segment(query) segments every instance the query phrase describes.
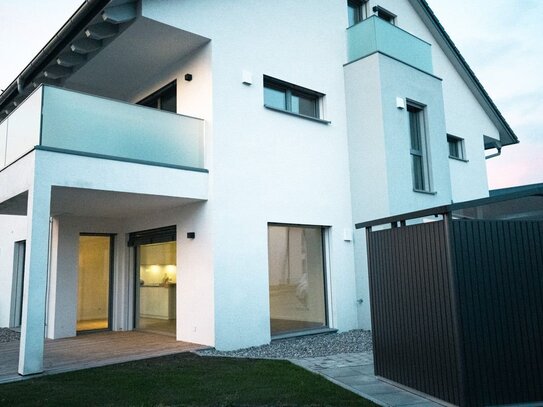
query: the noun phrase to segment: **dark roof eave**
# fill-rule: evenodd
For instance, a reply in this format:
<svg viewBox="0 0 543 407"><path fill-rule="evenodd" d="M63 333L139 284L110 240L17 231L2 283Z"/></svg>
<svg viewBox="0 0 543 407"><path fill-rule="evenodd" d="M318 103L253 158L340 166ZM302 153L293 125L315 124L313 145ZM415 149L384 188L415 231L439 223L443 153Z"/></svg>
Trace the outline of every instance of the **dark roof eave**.
<svg viewBox="0 0 543 407"><path fill-rule="evenodd" d="M28 84L29 80L37 76L44 68L51 63L52 58L56 57L61 50L70 42L111 0L85 0L82 4L59 30L47 43L6 89L0 96L0 111L18 95L18 82L21 82L20 86L24 87Z"/></svg>
<svg viewBox="0 0 543 407"><path fill-rule="evenodd" d="M500 131L500 140L503 146L520 143L518 138L499 110L498 108L472 70L454 43L441 24L426 0L409 0L414 5L420 5L426 16L441 36L444 41L447 45L453 56L471 80L473 86L481 96L483 100L487 102L490 109L495 115L498 122L497 126Z"/></svg>
<svg viewBox="0 0 543 407"><path fill-rule="evenodd" d="M491 196L482 198L435 207L397 215L381 218L355 224L356 229L369 228L376 226L388 224L414 219L437 215L446 215L454 211L486 205L533 196L539 196L543 197L543 183L540 183L489 191Z"/></svg>

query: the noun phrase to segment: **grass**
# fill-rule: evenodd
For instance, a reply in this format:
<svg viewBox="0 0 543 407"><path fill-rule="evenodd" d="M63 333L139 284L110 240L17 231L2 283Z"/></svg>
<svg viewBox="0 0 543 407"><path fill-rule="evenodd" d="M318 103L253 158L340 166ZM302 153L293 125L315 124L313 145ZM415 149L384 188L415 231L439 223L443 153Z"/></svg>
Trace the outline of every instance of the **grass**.
<svg viewBox="0 0 543 407"><path fill-rule="evenodd" d="M374 404L316 375L286 361L203 357L188 353L179 354L103 367L40 377L34 379L0 385L0 406L230 406L375 406Z"/></svg>

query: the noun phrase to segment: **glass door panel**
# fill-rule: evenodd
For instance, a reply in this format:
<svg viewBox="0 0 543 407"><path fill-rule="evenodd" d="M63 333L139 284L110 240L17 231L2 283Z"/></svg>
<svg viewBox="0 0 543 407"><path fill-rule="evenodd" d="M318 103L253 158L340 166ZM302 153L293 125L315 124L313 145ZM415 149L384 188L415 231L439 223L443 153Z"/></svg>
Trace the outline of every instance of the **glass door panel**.
<svg viewBox="0 0 543 407"><path fill-rule="evenodd" d="M269 271L270 323L272 335L322 328L327 325L325 290L325 282L322 227L315 227L269 226L268 231Z"/></svg>
<svg viewBox="0 0 543 407"><path fill-rule="evenodd" d="M112 247L112 236L107 236L81 235L79 241L78 297L77 312L77 331L88 331L110 329L110 286Z"/></svg>
<svg viewBox="0 0 543 407"><path fill-rule="evenodd" d="M161 243L139 245L138 250L137 281L139 281L137 292L136 327L139 329L175 335L176 331L176 241Z"/></svg>

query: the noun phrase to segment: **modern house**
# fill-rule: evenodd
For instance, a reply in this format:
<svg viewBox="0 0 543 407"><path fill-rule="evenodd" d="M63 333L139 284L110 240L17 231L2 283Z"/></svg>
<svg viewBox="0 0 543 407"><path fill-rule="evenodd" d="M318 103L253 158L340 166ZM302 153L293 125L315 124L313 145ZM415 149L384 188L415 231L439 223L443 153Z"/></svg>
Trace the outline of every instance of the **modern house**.
<svg viewBox="0 0 543 407"><path fill-rule="evenodd" d="M87 0L0 96L0 326L21 327L19 374L42 372L44 338L67 338L83 331L147 329L176 335L178 340L209 345L224 350L264 344L280 336L371 327L364 232L354 232L354 223L488 196L485 157L518 140L424 0L203 1L199 0Z"/></svg>

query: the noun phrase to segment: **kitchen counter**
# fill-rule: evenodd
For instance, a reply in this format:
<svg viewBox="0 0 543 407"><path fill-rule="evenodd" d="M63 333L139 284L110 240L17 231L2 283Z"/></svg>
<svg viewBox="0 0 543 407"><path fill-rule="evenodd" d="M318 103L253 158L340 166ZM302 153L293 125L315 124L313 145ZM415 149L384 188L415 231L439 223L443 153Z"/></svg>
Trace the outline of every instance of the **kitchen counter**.
<svg viewBox="0 0 543 407"><path fill-rule="evenodd" d="M163 319L167 320L176 318L176 284L171 284L166 286L154 285L149 284L140 286L140 317L149 318Z"/></svg>

